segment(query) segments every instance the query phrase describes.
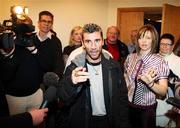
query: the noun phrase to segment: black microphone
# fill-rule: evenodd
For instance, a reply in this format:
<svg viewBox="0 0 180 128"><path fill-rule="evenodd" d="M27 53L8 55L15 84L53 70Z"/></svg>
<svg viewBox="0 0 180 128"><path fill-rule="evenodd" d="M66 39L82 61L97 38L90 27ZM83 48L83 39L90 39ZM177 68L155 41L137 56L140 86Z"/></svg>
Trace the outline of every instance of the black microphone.
<svg viewBox="0 0 180 128"><path fill-rule="evenodd" d="M57 87L57 86L59 82L59 77L56 73L52 72L48 72L44 74L43 79L43 84L45 87L49 87L52 86Z"/></svg>
<svg viewBox="0 0 180 128"><path fill-rule="evenodd" d="M47 107L49 103L53 101L56 97L56 95L57 89L53 86L51 86L45 91L43 101L40 107L40 109L45 108Z"/></svg>
<svg viewBox="0 0 180 128"><path fill-rule="evenodd" d="M44 99L40 107L41 108L45 108L47 107L49 102L51 102L56 98L56 94L57 90L56 88L58 84L59 78L57 74L53 72L47 72L43 77L43 85L47 88L49 88L44 92L44 96L43 100Z"/></svg>

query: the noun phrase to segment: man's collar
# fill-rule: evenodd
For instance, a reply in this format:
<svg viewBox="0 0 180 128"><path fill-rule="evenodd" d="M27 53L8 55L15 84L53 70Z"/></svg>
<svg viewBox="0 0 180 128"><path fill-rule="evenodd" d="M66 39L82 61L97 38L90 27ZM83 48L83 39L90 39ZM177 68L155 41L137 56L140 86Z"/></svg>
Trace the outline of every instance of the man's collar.
<svg viewBox="0 0 180 128"><path fill-rule="evenodd" d="M160 55L164 57L167 57L173 54L173 52L165 54L161 52L160 51Z"/></svg>
<svg viewBox="0 0 180 128"><path fill-rule="evenodd" d="M37 35L38 39L42 42L49 38L50 39L51 39L52 33L50 32L48 32L44 38L41 38L39 34L39 32L35 35Z"/></svg>

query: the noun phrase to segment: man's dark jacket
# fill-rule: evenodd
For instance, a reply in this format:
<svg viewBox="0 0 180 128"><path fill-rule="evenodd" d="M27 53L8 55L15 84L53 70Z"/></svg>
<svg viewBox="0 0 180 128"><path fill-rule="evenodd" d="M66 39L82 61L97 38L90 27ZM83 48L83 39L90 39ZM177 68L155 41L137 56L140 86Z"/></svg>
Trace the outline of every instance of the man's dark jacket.
<svg viewBox="0 0 180 128"><path fill-rule="evenodd" d="M0 127L3 128L33 128L33 124L31 115L29 114L31 113L26 112L24 113L19 114L6 117L1 117L0 120Z"/></svg>
<svg viewBox="0 0 180 128"><path fill-rule="evenodd" d="M119 52L120 56L119 54L119 60L118 60L121 64L123 67L123 64L126 58L129 53L128 48L124 43L119 40L117 40L118 50L119 48ZM108 51L108 46L107 39L104 40L104 44L103 48Z"/></svg>
<svg viewBox="0 0 180 128"><path fill-rule="evenodd" d="M119 64L112 59L107 53L103 53L101 61L102 66L103 82L105 105L105 106L107 114L111 128L127 128L129 124L128 121L128 103L127 90L124 78L121 70ZM58 93L57 95L63 99L66 104L70 106L69 122L70 128L88 128L88 127L90 123L90 118L92 114L91 102L90 93L90 86L89 81L85 82L79 83L76 85L73 84L71 79L71 75L72 71L73 70L78 66L82 66L86 67L85 56L85 52L84 52L74 57L76 58L70 62L72 62L67 68L58 88Z"/></svg>

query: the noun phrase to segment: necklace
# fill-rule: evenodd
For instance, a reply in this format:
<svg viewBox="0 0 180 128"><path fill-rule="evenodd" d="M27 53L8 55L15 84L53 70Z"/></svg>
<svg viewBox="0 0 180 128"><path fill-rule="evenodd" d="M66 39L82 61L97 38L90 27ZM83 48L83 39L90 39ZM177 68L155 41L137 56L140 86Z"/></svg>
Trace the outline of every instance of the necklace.
<svg viewBox="0 0 180 128"><path fill-rule="evenodd" d="M87 62L89 66L89 67L93 69L94 72L95 70L95 75L99 75L100 73L101 65L100 61L99 63L92 63L88 61Z"/></svg>
<svg viewBox="0 0 180 128"><path fill-rule="evenodd" d="M100 69L100 65L95 66L91 65L91 66L95 72L95 75L99 75L100 71L99 73Z"/></svg>

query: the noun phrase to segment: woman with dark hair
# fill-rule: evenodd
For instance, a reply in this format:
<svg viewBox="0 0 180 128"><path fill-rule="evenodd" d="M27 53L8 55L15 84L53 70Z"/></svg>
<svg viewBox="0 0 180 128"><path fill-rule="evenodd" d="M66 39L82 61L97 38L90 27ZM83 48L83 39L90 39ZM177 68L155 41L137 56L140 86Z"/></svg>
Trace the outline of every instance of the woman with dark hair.
<svg viewBox="0 0 180 128"><path fill-rule="evenodd" d="M149 25L143 25L139 30L137 36L137 46L136 53L129 54L125 62L125 76L128 89L129 108L129 112L130 122L133 128L155 128L156 126L156 105L157 107L156 95L160 95L163 96L166 94L168 86L167 77L168 79L169 70L168 66L164 59L160 56L156 54L156 52L158 44L158 34L156 30L153 26Z"/></svg>

